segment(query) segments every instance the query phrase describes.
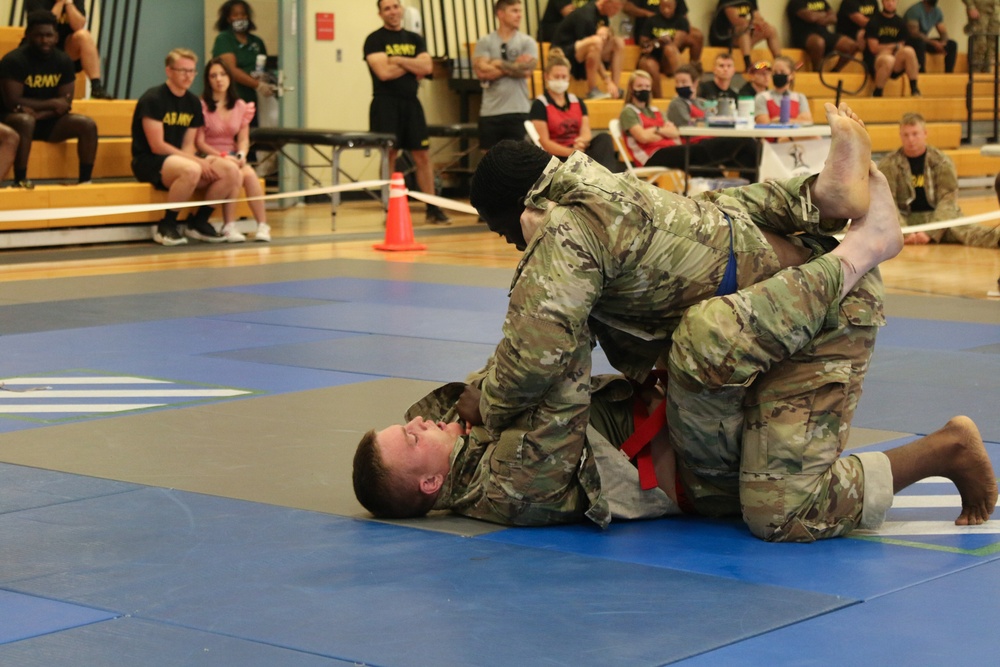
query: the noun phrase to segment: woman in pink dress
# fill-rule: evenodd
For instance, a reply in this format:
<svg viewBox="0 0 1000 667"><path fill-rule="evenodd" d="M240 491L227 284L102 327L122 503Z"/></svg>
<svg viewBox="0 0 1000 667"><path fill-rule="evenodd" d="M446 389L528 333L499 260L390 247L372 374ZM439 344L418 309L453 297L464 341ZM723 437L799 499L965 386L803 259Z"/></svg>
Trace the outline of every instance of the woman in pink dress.
<svg viewBox="0 0 1000 667"><path fill-rule="evenodd" d="M199 151L210 156L225 157L235 161L240 166L244 189L248 197L257 197L263 194L258 177L254 170L246 161L247 152L249 148L249 125L255 113L255 106L253 102L248 103L237 97L230 70L221 58L214 58L206 64L205 73L206 82L202 97L202 107L206 124L198 130L196 145ZM263 199L248 202L258 224L255 236L256 241L271 241L270 228L266 221L266 211ZM223 204L224 223L222 232L229 242L243 242L247 238L235 228L235 203Z"/></svg>

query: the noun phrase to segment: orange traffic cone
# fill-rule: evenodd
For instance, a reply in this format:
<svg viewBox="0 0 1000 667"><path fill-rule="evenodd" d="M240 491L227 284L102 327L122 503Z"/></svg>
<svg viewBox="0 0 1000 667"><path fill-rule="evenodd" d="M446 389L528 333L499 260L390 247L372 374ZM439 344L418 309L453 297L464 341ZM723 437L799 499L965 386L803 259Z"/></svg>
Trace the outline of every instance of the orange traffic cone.
<svg viewBox="0 0 1000 667"><path fill-rule="evenodd" d="M403 175L399 172L394 172L391 179L389 204L386 222L386 235L385 242L373 246L376 250L391 251L424 250L427 246L415 242L413 232L411 218Z"/></svg>

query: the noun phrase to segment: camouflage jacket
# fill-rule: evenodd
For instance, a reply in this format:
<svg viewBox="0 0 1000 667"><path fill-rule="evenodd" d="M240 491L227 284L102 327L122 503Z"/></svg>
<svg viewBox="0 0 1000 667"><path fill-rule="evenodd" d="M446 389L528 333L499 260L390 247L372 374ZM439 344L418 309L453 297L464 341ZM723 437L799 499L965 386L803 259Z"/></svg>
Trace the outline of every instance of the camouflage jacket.
<svg viewBox="0 0 1000 667"><path fill-rule="evenodd" d="M926 152L924 171L924 188L928 203L935 210L931 220L946 220L962 217L957 201L958 186L956 169L950 158L937 148L928 145ZM910 206L916 195L909 160L900 148L878 162L878 168L886 176L899 212L902 226L908 225L907 216L911 213Z"/></svg>
<svg viewBox="0 0 1000 667"><path fill-rule="evenodd" d="M806 176L779 186L768 183L685 198L624 175L606 172L581 153L575 153L562 164L554 158L527 197L529 205L544 210L554 203L543 225L531 240L515 272L501 341L483 385L481 409L486 426L498 434L527 409L531 427L583 434L590 391L591 351L597 341L614 367L632 379L643 380L665 348L685 309L715 294L728 263L731 244L737 258L737 284L743 287L777 271L777 259L757 226L782 232L807 230L828 233L842 228L845 221L822 221L809 199Z"/></svg>
<svg viewBox="0 0 1000 667"><path fill-rule="evenodd" d="M433 508L505 525L537 526L577 522L584 518L606 528L613 515L631 518L650 518L677 511L657 488L650 492L639 491L637 473L633 493L610 499L601 480L610 468L599 461L601 452L612 446L591 428L586 438L582 433L551 430L525 437L531 430L530 420L515 424L494 439L484 427L475 427L457 442L452 453L450 471ZM451 383L438 388L407 410L406 421L418 416L436 420L454 419L453 407L464 387L464 383ZM598 376L593 379L593 391L600 399L622 404L621 409L631 410L632 386L619 376ZM624 462L624 457L612 449L612 453Z"/></svg>

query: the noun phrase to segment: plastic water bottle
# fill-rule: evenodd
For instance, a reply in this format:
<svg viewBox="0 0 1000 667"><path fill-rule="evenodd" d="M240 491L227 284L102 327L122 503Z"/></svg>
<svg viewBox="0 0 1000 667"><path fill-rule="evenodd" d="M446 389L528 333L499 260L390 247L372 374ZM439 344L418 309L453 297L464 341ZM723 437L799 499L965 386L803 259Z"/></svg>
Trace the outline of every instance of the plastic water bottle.
<svg viewBox="0 0 1000 667"><path fill-rule="evenodd" d="M266 64L267 58L266 54L260 54L256 56L254 76L259 79L263 76Z"/></svg>
<svg viewBox="0 0 1000 667"><path fill-rule="evenodd" d="M791 99L787 92L781 96L779 118L781 124L788 124L790 120Z"/></svg>

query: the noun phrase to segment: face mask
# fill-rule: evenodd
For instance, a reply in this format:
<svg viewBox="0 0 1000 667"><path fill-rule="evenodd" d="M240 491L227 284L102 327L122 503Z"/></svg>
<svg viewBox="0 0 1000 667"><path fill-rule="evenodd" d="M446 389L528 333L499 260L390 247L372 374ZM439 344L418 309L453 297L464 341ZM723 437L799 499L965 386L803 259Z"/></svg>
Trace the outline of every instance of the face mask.
<svg viewBox="0 0 1000 667"><path fill-rule="evenodd" d="M238 19L231 23L232 31L240 33L247 32L249 28L249 19Z"/></svg>
<svg viewBox="0 0 1000 667"><path fill-rule="evenodd" d="M689 99L692 95L693 89L689 86L681 86L676 88L676 92L678 96L685 99Z"/></svg>
<svg viewBox="0 0 1000 667"><path fill-rule="evenodd" d="M546 83L548 89L552 92L559 94L565 93L568 89L569 85L569 81L564 79L560 79L558 80L548 80Z"/></svg>
<svg viewBox="0 0 1000 667"><path fill-rule="evenodd" d="M772 81L775 88L782 88L788 84L789 80L789 74L772 74Z"/></svg>
<svg viewBox="0 0 1000 667"><path fill-rule="evenodd" d="M650 90L633 90L633 98L637 101L644 103L646 103L650 100L651 92Z"/></svg>

